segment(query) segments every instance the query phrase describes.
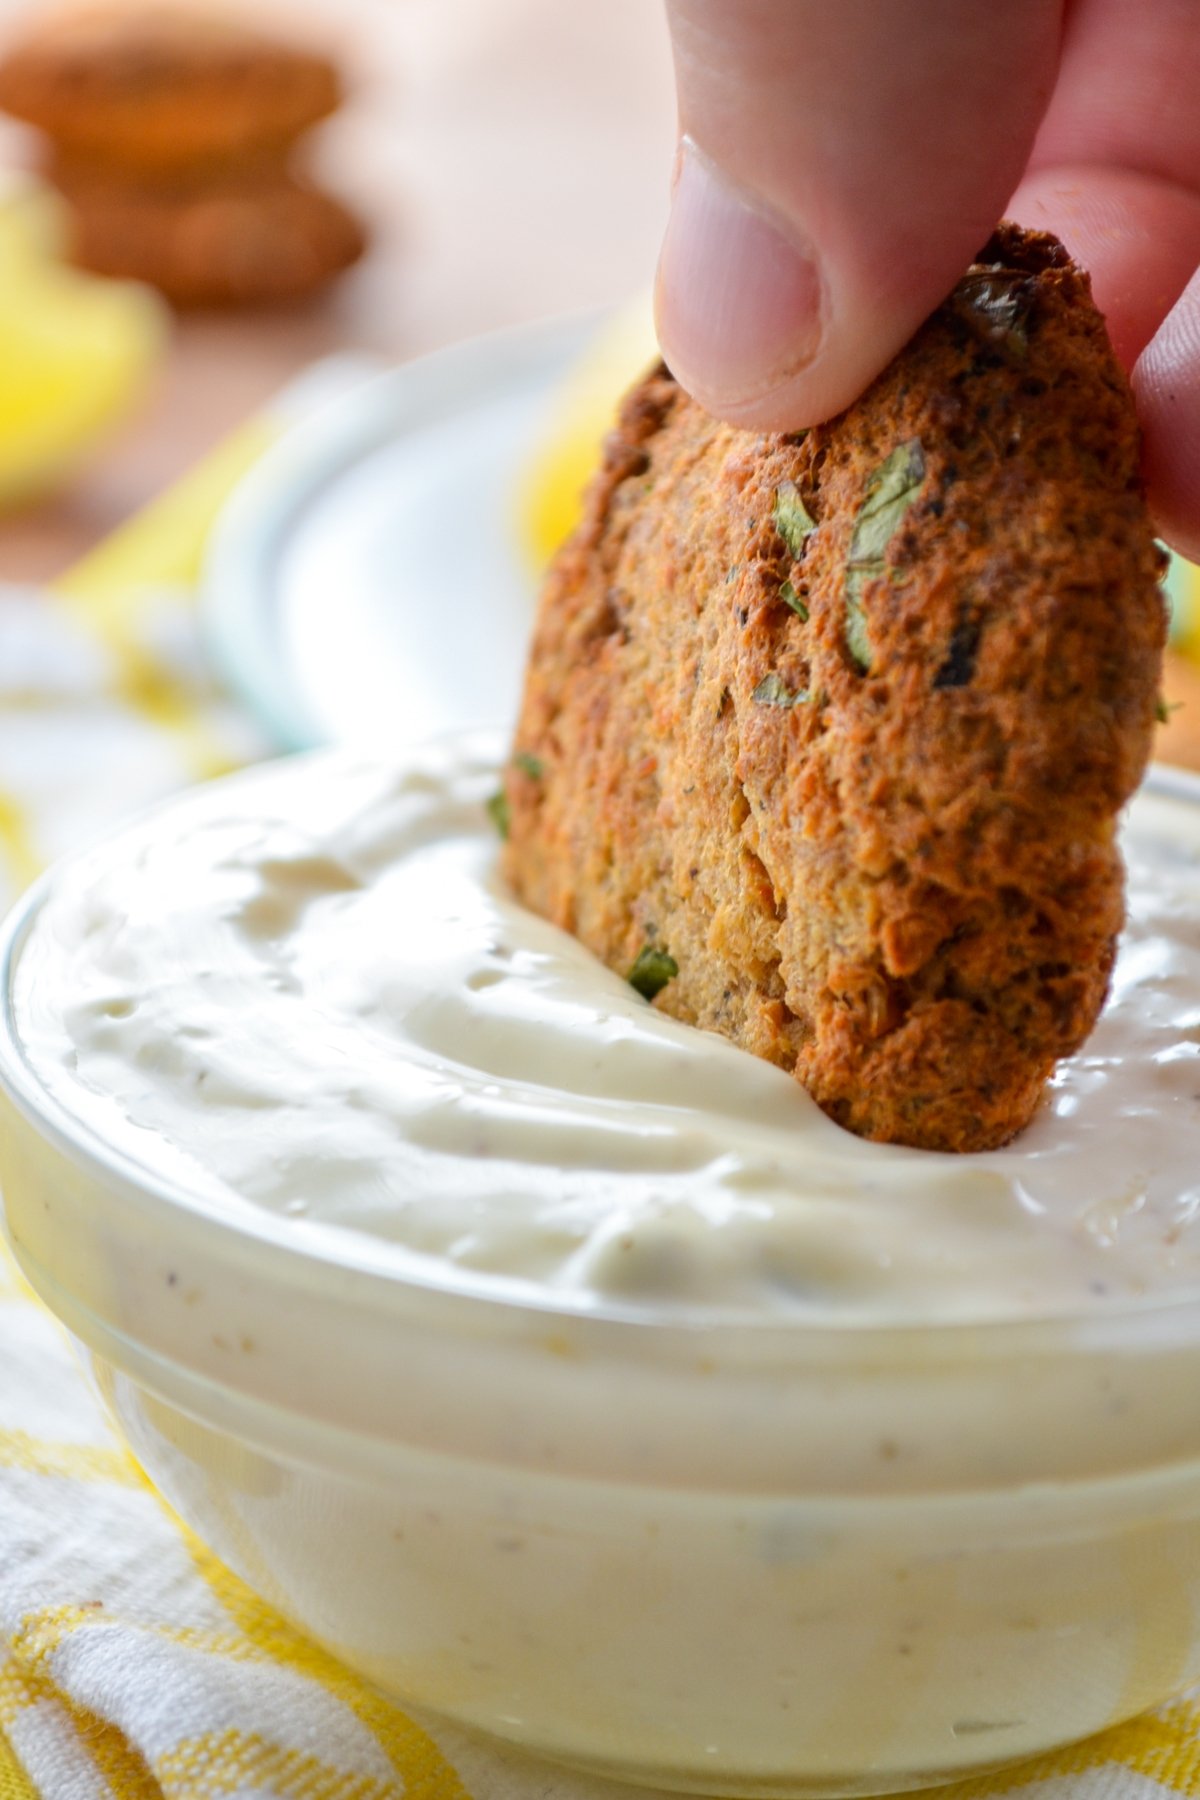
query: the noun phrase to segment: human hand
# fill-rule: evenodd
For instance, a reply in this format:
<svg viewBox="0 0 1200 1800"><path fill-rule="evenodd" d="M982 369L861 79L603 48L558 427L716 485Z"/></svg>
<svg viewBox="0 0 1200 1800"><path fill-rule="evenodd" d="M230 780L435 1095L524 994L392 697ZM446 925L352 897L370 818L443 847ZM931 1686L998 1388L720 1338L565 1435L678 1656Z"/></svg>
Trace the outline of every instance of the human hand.
<svg viewBox="0 0 1200 1800"><path fill-rule="evenodd" d="M1200 0L733 0L666 0L675 53L682 143L658 280L657 313L663 350L680 380L709 409L739 425L796 430L848 406L944 296L1002 215L1055 232L1090 274L1118 354L1131 373L1144 433L1148 491L1159 529L1176 547L1200 559L1200 107Z"/></svg>

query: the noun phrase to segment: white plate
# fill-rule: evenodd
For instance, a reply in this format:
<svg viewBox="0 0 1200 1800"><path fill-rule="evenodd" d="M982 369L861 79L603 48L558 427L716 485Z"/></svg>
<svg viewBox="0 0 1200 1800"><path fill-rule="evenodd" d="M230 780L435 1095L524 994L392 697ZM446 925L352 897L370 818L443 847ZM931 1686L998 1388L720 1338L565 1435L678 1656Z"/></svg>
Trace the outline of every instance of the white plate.
<svg viewBox="0 0 1200 1800"><path fill-rule="evenodd" d="M207 560L201 605L210 645L223 674L281 748L296 750L334 742L386 748L462 726L511 725L515 715L537 576L516 536L517 493L562 378L596 330L591 317L553 321L462 343L364 381L285 435L241 484L218 521Z"/></svg>

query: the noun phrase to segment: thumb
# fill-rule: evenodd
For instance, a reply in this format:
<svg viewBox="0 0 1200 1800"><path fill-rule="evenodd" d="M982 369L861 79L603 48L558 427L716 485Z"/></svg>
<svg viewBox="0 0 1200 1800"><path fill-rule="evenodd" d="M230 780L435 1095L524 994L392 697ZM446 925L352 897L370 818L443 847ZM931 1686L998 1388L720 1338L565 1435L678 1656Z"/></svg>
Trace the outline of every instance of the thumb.
<svg viewBox="0 0 1200 1800"><path fill-rule="evenodd" d="M855 399L953 285L993 228L1020 178L1055 79L1063 0L835 0L667 0L675 61L682 140L657 282L657 322L664 355L679 380L709 410L735 423L763 429L796 429L829 417Z"/></svg>

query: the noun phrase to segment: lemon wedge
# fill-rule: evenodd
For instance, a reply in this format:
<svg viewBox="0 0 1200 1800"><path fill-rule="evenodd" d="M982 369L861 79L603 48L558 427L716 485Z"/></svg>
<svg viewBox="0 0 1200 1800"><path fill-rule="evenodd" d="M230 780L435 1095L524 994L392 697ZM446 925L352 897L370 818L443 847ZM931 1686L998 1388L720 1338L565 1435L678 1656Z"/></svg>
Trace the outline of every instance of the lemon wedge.
<svg viewBox="0 0 1200 1800"><path fill-rule="evenodd" d="M1165 584L1170 604L1171 623L1170 640L1173 647L1194 660L1200 661L1200 567L1172 553Z"/></svg>
<svg viewBox="0 0 1200 1800"><path fill-rule="evenodd" d="M646 292L616 311L602 327L565 383L544 438L529 467L520 497L522 538L539 572L578 522L582 491L599 463L603 438L612 425L621 394L658 355L650 295Z"/></svg>
<svg viewBox="0 0 1200 1800"><path fill-rule="evenodd" d="M63 211L51 193L22 182L0 192L0 360L5 372L0 388L0 506L26 501L56 484L141 396L166 341L166 309L152 293L135 285L98 279L72 269L59 259L66 232Z"/></svg>

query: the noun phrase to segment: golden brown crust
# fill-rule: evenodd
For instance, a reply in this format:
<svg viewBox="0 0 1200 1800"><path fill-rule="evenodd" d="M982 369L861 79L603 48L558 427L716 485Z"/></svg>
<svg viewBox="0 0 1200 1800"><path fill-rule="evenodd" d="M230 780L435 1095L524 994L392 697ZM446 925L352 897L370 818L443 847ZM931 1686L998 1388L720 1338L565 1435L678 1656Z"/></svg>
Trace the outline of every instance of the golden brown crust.
<svg viewBox="0 0 1200 1800"><path fill-rule="evenodd" d="M360 223L340 201L285 171L265 163L239 179L210 180L198 186L135 185L122 181L95 180L57 167L53 176L71 205L73 260L98 274L147 281L180 307L209 307L288 302L303 297L345 270L362 255L367 241Z"/></svg>
<svg viewBox="0 0 1200 1800"><path fill-rule="evenodd" d="M1055 1061L1081 1044L1102 1005L1124 906L1115 817L1142 775L1153 732L1165 626L1158 554L1141 492L1133 405L1083 276L1053 238L1003 226L951 297L854 407L808 434L757 436L712 422L659 367L627 398L578 532L556 561L543 596L507 787L511 820L506 873L520 897L626 974L647 943L668 952L679 968L653 1003L792 1070L833 1117L864 1136L956 1151L998 1146L1028 1122Z"/></svg>
<svg viewBox="0 0 1200 1800"><path fill-rule="evenodd" d="M290 144L304 130L336 109L342 94L334 64L314 51L267 38L224 13L196 8L119 4L57 15L32 29L0 62L0 108L42 129L68 154L99 165L135 170L159 170L234 160Z"/></svg>

